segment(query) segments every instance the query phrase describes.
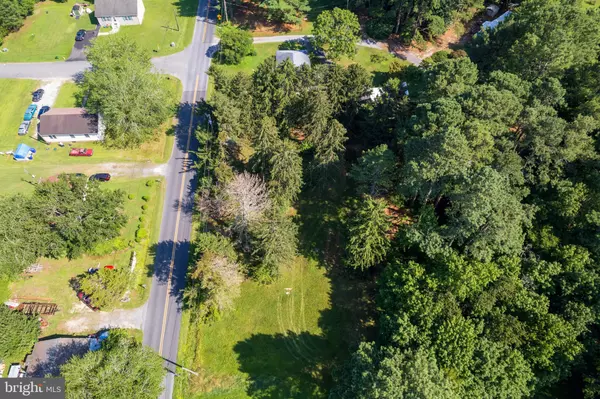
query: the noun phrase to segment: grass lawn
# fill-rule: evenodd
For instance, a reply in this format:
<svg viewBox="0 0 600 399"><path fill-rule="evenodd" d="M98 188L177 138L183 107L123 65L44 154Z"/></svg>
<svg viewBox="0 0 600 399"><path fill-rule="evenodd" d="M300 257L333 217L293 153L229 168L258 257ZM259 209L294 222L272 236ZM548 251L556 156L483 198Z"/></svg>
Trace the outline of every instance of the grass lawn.
<svg viewBox="0 0 600 399"><path fill-rule="evenodd" d="M107 148L98 143L75 143L74 146L87 146L94 149L94 155L90 158L68 157L69 145L62 148L55 144L49 145L33 138L34 127L30 127L30 134L26 136L18 136L17 131L24 112L31 98L29 93L39 85L38 81L11 79L0 79L0 90L4 95L0 99L0 151L14 150L19 143L24 143L37 149L33 162L17 162L7 155L0 157L0 167L3 171L0 175L0 194L18 191L24 192L31 191L32 187L27 181L32 180L31 175L36 175L35 179L44 178L64 172L96 173L103 163L114 162L145 162L164 163L169 159L173 144L174 138L173 134L168 134L174 124L174 120L166 123L158 134L155 140L144 144L137 148L120 150ZM79 105L74 96L75 90L74 84L66 84L60 89L57 101L61 106L68 106ZM178 103L181 96L182 87L180 81L170 77L168 81L172 94L174 103ZM38 121L34 119L34 126Z"/></svg>
<svg viewBox="0 0 600 399"><path fill-rule="evenodd" d="M271 285L261 285L250 281L243 283L241 297L236 300L234 310L225 314L222 319L210 325L197 325L189 320L189 314L185 314L180 341L179 364L199 372L199 376L176 378L175 398L246 398L250 397L299 398L325 397L331 382L328 368L335 357L346 350L340 338L340 316L332 304L334 286L324 270L315 262L299 257L291 267L285 269L279 279ZM292 288L290 295L286 294L286 288Z"/></svg>
<svg viewBox="0 0 600 399"><path fill-rule="evenodd" d="M80 29L90 30L95 29L95 19L92 15L84 15L78 20L69 16L72 6L76 4L74 0L69 0L63 3L48 1L37 3L33 15L26 18L24 25L20 30L9 35L5 38L2 47L10 50L5 53L0 53L0 62L36 62L62 60L68 57L75 42L75 34Z"/></svg>
<svg viewBox="0 0 600 399"><path fill-rule="evenodd" d="M153 56L161 56L170 54L181 51L190 43L192 38L198 3L197 0L144 0L145 9L146 9L142 25L132 26L121 26L118 35L124 35L153 52ZM175 42L175 47L170 47L171 42Z"/></svg>
<svg viewBox="0 0 600 399"><path fill-rule="evenodd" d="M58 333L68 333L63 325L68 319L84 315L87 310L82 305L69 285L69 280L91 267L102 266L109 264L118 267L129 267L132 250L136 251L137 261L134 278L131 287L131 301L120 305L124 308L132 308L140 306L148 297L150 285L149 269L154 263L148 248L157 241L164 194L164 184L156 183L151 187L146 186L146 182L151 178L137 179L116 178L101 185L106 189L120 189L135 196L134 200L125 199L125 211L128 217L127 225L123 228L120 238L128 247L103 255L87 255L74 260L62 259L40 259L39 263L44 267L42 271L16 281L10 284L10 297L23 301L46 301L58 304L60 310L53 316L45 316L50 325L42 331L42 337ZM143 223L152 234L150 238L138 244L134 240L144 203L149 205L144 214L146 219ZM97 252L110 252L110 244L104 244L97 248ZM140 198L145 194L151 199L147 202Z"/></svg>
<svg viewBox="0 0 600 399"><path fill-rule="evenodd" d="M65 82L60 88L58 95L55 102L53 106L55 108L73 108L81 106L81 102L79 96L79 89L76 83L72 82Z"/></svg>

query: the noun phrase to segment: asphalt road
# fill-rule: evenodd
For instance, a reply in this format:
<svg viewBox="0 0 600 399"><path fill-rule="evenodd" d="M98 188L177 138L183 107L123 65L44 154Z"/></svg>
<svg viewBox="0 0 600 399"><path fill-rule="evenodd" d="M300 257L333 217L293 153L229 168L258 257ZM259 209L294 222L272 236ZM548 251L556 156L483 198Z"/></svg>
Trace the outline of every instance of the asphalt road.
<svg viewBox="0 0 600 399"><path fill-rule="evenodd" d="M184 287L188 261L192 223L191 211L195 187L194 172L190 167L193 161L189 151L198 148L193 133L197 119L194 115L194 104L205 97L208 80L206 73L211 60L205 55L213 41L215 27L213 23L216 13L209 5L210 0L200 0L197 12L197 18L191 45L182 52L170 57L164 57L172 61L157 66L158 70L163 68L181 79L184 88L179 115L179 124L176 130L176 138L172 155L167 168L167 187L159 239L156 250L155 265L153 280L144 323L144 344L153 348L165 359L167 368L172 372L168 373L165 383L165 390L161 398L171 398L173 389L175 366L177 358L181 317L181 292Z"/></svg>

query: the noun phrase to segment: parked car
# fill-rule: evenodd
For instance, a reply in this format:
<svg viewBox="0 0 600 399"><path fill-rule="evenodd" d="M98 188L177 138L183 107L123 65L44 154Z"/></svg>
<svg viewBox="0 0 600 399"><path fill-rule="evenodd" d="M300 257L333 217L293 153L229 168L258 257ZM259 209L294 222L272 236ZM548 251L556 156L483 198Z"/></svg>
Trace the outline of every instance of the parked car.
<svg viewBox="0 0 600 399"><path fill-rule="evenodd" d="M18 135L26 135L30 126L31 122L32 121L24 121L19 125Z"/></svg>
<svg viewBox="0 0 600 399"><path fill-rule="evenodd" d="M90 296L85 294L83 291L78 291L77 293L77 297L86 305L92 310L94 311L98 311L100 309L99 308L93 305Z"/></svg>
<svg viewBox="0 0 600 399"><path fill-rule="evenodd" d="M108 173L98 173L96 174L91 176L90 179L92 180L105 181L110 181L111 177L112 176Z"/></svg>
<svg viewBox="0 0 600 399"><path fill-rule="evenodd" d="M31 104L27 109L24 115L24 121L30 121L34 116L37 109L37 105L35 104Z"/></svg>
<svg viewBox="0 0 600 399"><path fill-rule="evenodd" d="M38 114L38 119L45 113L49 111L50 109L50 107L48 106L42 106L39 111Z"/></svg>
<svg viewBox="0 0 600 399"><path fill-rule="evenodd" d="M93 154L93 149L83 148L74 148L70 150L69 155L70 156L82 156L91 157Z"/></svg>
<svg viewBox="0 0 600 399"><path fill-rule="evenodd" d="M85 39L86 31L82 29L77 32L75 40L78 41L83 41Z"/></svg>
<svg viewBox="0 0 600 399"><path fill-rule="evenodd" d="M42 89L38 89L32 93L32 100L33 102L37 102L41 100L43 96L44 92L44 90Z"/></svg>

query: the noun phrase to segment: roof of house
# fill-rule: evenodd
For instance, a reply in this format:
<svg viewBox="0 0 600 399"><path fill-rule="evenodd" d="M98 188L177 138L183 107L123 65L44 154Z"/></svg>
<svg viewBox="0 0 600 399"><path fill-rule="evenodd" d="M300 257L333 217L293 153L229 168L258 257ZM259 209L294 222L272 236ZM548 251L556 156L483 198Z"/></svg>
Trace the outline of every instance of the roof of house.
<svg viewBox="0 0 600 399"><path fill-rule="evenodd" d="M492 21L487 21L482 24L482 30L488 29L490 30L494 30L498 25L506 20L512 13L511 11L507 11L494 20Z"/></svg>
<svg viewBox="0 0 600 399"><path fill-rule="evenodd" d="M286 60L290 60L294 65L298 67L305 64L311 65L310 59L307 54L300 51L288 50L280 50L276 52L276 60L278 64Z"/></svg>
<svg viewBox="0 0 600 399"><path fill-rule="evenodd" d="M98 17L129 16L138 15L138 0L96 0L94 4L95 4L95 16Z"/></svg>
<svg viewBox="0 0 600 399"><path fill-rule="evenodd" d="M46 135L79 134L94 134L98 133L98 116L93 114L88 114L86 110L82 108L54 108L40 116L40 120L39 135Z"/></svg>
<svg viewBox="0 0 600 399"><path fill-rule="evenodd" d="M89 338L55 338L53 339L44 340L36 342L31 354L27 356L25 363L27 370L27 374L31 377L43 377L48 374L55 376L59 375L59 370L60 366L66 363L72 356L85 354L89 349Z"/></svg>

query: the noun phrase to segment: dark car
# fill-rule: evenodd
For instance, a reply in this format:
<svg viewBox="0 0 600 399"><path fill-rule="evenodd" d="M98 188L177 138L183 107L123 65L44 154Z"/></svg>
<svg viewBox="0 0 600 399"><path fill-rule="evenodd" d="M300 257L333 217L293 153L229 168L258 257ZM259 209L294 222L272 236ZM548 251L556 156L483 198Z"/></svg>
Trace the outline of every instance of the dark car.
<svg viewBox="0 0 600 399"><path fill-rule="evenodd" d="M90 179L92 180L105 181L105 182L110 180L111 179L111 175L108 173L98 173L96 174L91 176Z"/></svg>
<svg viewBox="0 0 600 399"><path fill-rule="evenodd" d="M49 111L50 109L50 107L48 106L42 106L39 111L38 114L38 119L45 113Z"/></svg>
<svg viewBox="0 0 600 399"><path fill-rule="evenodd" d="M98 311L100 309L99 308L93 305L90 296L85 294L83 291L78 291L77 296L80 300L92 310L94 311Z"/></svg>
<svg viewBox="0 0 600 399"><path fill-rule="evenodd" d="M42 89L38 89L32 93L32 100L33 102L37 102L41 100L43 96L44 92L44 90Z"/></svg>
<svg viewBox="0 0 600 399"><path fill-rule="evenodd" d="M86 31L84 30L79 30L76 35L75 41L83 41L85 39Z"/></svg>

